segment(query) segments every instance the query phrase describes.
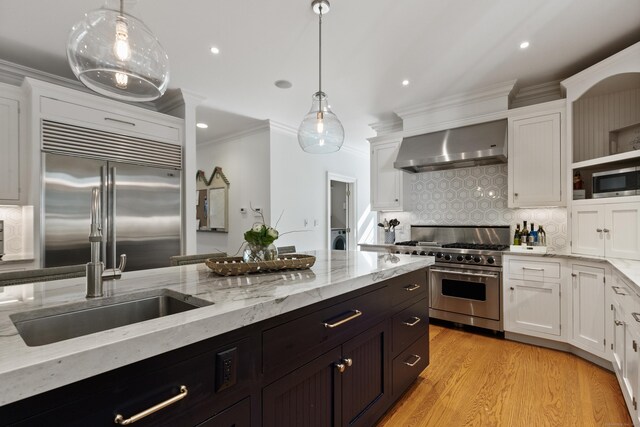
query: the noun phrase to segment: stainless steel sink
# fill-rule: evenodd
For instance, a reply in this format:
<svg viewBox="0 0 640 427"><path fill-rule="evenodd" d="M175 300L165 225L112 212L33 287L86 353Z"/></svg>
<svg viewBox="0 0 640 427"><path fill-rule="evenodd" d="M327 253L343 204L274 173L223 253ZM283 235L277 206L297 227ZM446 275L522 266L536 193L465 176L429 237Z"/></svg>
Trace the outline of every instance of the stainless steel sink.
<svg viewBox="0 0 640 427"><path fill-rule="evenodd" d="M166 289L149 293L124 295L119 299L90 300L82 303L14 314L10 317L27 346L39 346L111 329L182 312L208 305L213 303L188 295Z"/></svg>

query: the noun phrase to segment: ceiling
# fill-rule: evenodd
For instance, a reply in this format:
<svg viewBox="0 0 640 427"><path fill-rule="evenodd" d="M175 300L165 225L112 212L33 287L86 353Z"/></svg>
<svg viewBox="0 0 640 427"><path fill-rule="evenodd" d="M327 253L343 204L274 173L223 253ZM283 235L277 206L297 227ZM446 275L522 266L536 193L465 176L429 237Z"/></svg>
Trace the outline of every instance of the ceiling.
<svg viewBox="0 0 640 427"><path fill-rule="evenodd" d="M565 78L640 40L640 0L332 0L331 11L323 20L323 86L333 110L345 125L346 144L357 149L366 149L366 138L374 135L368 124L393 117L394 110L517 78L521 87ZM200 110L208 116L227 113L238 120L218 120L209 134L199 131L199 139L229 134L259 120L270 119L296 128L311 106L311 96L317 89L317 16L311 11L310 0L238 0L234 1L194 0L180 2L165 0L139 0L135 6L137 15L150 27L167 50L171 65L171 88L183 88L206 97L205 108ZM102 0L0 0L0 58L51 73L74 78L66 61L65 44L71 26L82 17L84 12L102 6ZM291 89L278 89L273 83L281 78L293 83ZM519 44L525 40L531 41L528 49L520 51ZM216 57L208 51L213 44L221 50ZM411 82L405 88L401 83L404 78Z"/></svg>

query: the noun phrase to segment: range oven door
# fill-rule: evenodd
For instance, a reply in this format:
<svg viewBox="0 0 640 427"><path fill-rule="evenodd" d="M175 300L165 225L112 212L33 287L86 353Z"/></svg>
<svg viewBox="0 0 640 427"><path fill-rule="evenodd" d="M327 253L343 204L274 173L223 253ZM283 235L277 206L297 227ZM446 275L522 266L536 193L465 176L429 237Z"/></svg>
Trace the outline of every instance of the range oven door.
<svg viewBox="0 0 640 427"><path fill-rule="evenodd" d="M500 320L501 309L500 305L501 279L500 271L474 270L432 266L430 270L430 294L431 308L448 312L495 320Z"/></svg>

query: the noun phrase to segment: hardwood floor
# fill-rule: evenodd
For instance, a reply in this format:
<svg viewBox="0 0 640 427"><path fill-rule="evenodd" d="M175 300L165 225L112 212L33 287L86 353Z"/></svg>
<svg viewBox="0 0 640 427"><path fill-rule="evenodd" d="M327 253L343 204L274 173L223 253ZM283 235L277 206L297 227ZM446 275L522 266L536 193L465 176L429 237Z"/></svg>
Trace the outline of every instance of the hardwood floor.
<svg viewBox="0 0 640 427"><path fill-rule="evenodd" d="M473 426L633 426L616 378L613 373L570 354L505 340L492 336L467 332L460 329L430 325L430 364L403 397L382 419L378 427L436 426L440 427Z"/></svg>

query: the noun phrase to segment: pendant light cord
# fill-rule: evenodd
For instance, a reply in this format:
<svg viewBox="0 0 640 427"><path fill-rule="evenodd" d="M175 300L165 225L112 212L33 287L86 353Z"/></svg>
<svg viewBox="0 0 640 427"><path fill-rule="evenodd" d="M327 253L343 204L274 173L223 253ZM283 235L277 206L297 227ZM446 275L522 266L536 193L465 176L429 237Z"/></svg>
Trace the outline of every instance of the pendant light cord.
<svg viewBox="0 0 640 427"><path fill-rule="evenodd" d="M124 9L123 6L124 0L120 0L120 16L122 17L124 13L123 10Z"/></svg>
<svg viewBox="0 0 640 427"><path fill-rule="evenodd" d="M322 60L322 13L323 7L321 2L319 5L319 94L322 94L321 84L322 82L321 72ZM319 95L320 100L321 102L321 95Z"/></svg>

